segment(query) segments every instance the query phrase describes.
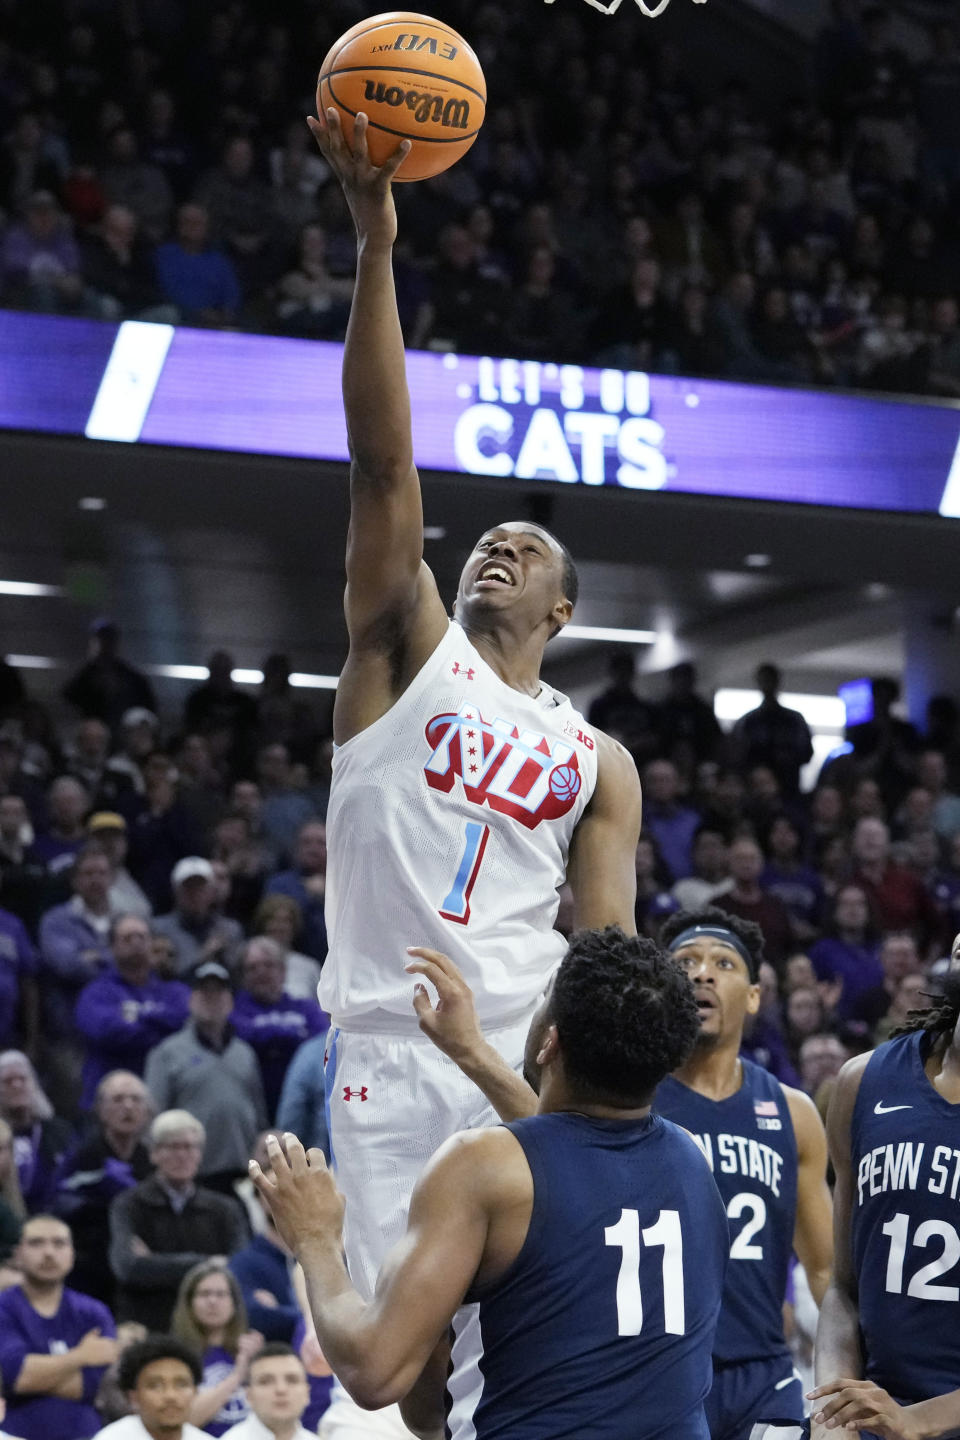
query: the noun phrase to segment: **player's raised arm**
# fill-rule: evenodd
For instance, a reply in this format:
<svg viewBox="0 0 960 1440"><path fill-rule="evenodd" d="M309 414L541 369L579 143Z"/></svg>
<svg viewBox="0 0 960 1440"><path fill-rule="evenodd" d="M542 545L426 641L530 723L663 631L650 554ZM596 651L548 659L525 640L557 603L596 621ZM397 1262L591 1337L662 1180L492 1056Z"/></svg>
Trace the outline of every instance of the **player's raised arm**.
<svg viewBox="0 0 960 1440"><path fill-rule="evenodd" d="M591 801L574 833L569 853L567 877L574 895L577 928L600 929L616 924L628 935L636 934L635 908L636 896L635 854L641 826L642 808L641 788L634 761L624 746L597 731L598 755L597 783Z"/></svg>
<svg viewBox="0 0 960 1440"><path fill-rule="evenodd" d="M365 115L357 116L352 149L346 142L336 110L329 110L322 121L309 119L312 134L342 184L356 228L358 251L356 281L343 361L343 392L351 460L351 515L347 551L346 613L352 656L387 652L392 663L412 636L414 648L429 653L443 635L446 619L432 576L422 564L423 522L419 480L413 458L412 433L403 341L394 288L392 254L398 228L390 181L410 148L405 141L382 167L372 165L367 152ZM350 732L371 721L362 715L359 723L347 725ZM412 656L414 671L422 657Z"/></svg>

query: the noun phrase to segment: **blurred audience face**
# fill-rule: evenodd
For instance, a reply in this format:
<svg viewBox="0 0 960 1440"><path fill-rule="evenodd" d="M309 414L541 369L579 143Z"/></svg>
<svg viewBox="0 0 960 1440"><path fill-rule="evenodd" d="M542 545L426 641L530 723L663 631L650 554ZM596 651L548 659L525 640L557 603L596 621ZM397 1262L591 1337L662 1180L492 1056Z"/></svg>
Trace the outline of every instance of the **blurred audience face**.
<svg viewBox="0 0 960 1440"><path fill-rule="evenodd" d="M300 1419L310 1400L309 1384L303 1364L297 1355L283 1356L254 1357L250 1364L246 1392L249 1405L255 1415L267 1429L276 1432Z"/></svg>
<svg viewBox="0 0 960 1440"><path fill-rule="evenodd" d="M885 808L881 791L876 781L870 778L864 778L857 782L851 800L851 811L854 817L859 820L865 817L872 817L882 822L885 812Z"/></svg>
<svg viewBox="0 0 960 1440"><path fill-rule="evenodd" d="M185 1361L172 1357L165 1357L145 1365L138 1375L136 1387L129 1393L129 1398L143 1425L149 1435L179 1440L183 1427L188 1421L189 1413L198 1389Z"/></svg>
<svg viewBox="0 0 960 1440"><path fill-rule="evenodd" d="M252 939L247 945L243 965L243 987L261 1004L275 1005L282 999L285 979L285 958L277 945L266 936Z"/></svg>
<svg viewBox="0 0 960 1440"><path fill-rule="evenodd" d="M8 1055L0 1064L0 1110L17 1124L23 1119L33 1114L35 1091L35 1080L30 1066L26 1058L13 1053Z"/></svg>
<svg viewBox="0 0 960 1440"><path fill-rule="evenodd" d="M285 951L291 949L295 940L299 923L298 908L292 900L289 904L273 903L262 927L262 933L275 941ZM271 900L278 902L286 897L274 896Z"/></svg>
<svg viewBox="0 0 960 1440"><path fill-rule="evenodd" d="M782 816L776 819L770 829L769 846L771 857L775 860L781 862L789 862L796 859L800 848L800 835L793 823L788 817Z"/></svg>
<svg viewBox="0 0 960 1440"><path fill-rule="evenodd" d="M105 1076L98 1087L95 1105L96 1116L107 1135L121 1139L140 1138L144 1133L149 1122L151 1110L148 1093L142 1080L131 1072L117 1071Z"/></svg>
<svg viewBox="0 0 960 1440"><path fill-rule="evenodd" d="M321 822L313 822L302 826L298 836L296 856L298 869L305 875L325 874L327 862L326 828Z"/></svg>
<svg viewBox="0 0 960 1440"><path fill-rule="evenodd" d="M932 828L925 828L917 831L910 837L907 848L909 865L918 873L924 875L939 868L941 858L940 838Z"/></svg>
<svg viewBox="0 0 960 1440"><path fill-rule="evenodd" d="M184 1188L194 1182L203 1156L204 1142L199 1132L191 1129L184 1129L172 1133L151 1147L150 1158L159 1178L174 1188Z"/></svg>
<svg viewBox="0 0 960 1440"><path fill-rule="evenodd" d="M67 835L75 834L80 827L90 807L89 797L85 787L71 777L59 777L50 787L48 794L48 805L52 830Z"/></svg>
<svg viewBox="0 0 960 1440"><path fill-rule="evenodd" d="M780 796L780 787L776 776L769 766L754 766L749 773L747 783L748 794L752 800L771 805L775 804Z"/></svg>
<svg viewBox="0 0 960 1440"><path fill-rule="evenodd" d="M866 893L858 886L846 885L838 892L835 905L835 920L836 926L841 935L863 934L868 924L869 918L869 907Z"/></svg>
<svg viewBox="0 0 960 1440"><path fill-rule="evenodd" d="M679 791L679 775L677 769L669 760L652 760L646 767L644 772L645 792L649 801L657 805L669 806L675 802Z"/></svg>
<svg viewBox="0 0 960 1440"><path fill-rule="evenodd" d="M887 1016L899 1024L905 1022L910 1011L924 1009L930 1002L926 993L931 983L919 972L904 976L898 984Z"/></svg>
<svg viewBox="0 0 960 1440"><path fill-rule="evenodd" d="M191 253L197 253L205 247L209 232L209 217L205 208L195 204L182 205L177 213L177 238L182 248Z"/></svg>
<svg viewBox="0 0 960 1440"><path fill-rule="evenodd" d="M915 940L909 934L888 934L882 941L880 952L880 960L888 987L893 988L909 975L920 973L921 964Z"/></svg>
<svg viewBox="0 0 960 1440"><path fill-rule="evenodd" d="M245 780L235 782L231 794L231 808L246 816L253 829L258 825L262 808L262 798L259 786L255 782Z"/></svg>
<svg viewBox="0 0 960 1440"><path fill-rule="evenodd" d="M117 920L114 924L112 938L112 950L116 968L124 980L133 985L144 985L150 976L152 959L149 928L146 922L138 916L128 915Z"/></svg>
<svg viewBox="0 0 960 1440"><path fill-rule="evenodd" d="M793 991L799 988L812 989L816 988L817 980L813 965L808 955L798 952L787 959L785 970L785 990L788 995Z"/></svg>
<svg viewBox="0 0 960 1440"><path fill-rule="evenodd" d="M729 853L730 872L738 885L752 886L756 884L763 869L763 856L758 843L747 836L742 836L733 841Z"/></svg>
<svg viewBox="0 0 960 1440"><path fill-rule="evenodd" d="M198 1326L204 1333L214 1330L220 1330L229 1325L234 1316L234 1305L231 1287L226 1274L221 1271L206 1274L194 1288L191 1300L191 1309Z"/></svg>
<svg viewBox="0 0 960 1440"><path fill-rule="evenodd" d="M114 872L119 869L125 864L128 848L127 835L125 830L119 826L113 827L107 827L96 829L96 843L105 853Z"/></svg>
<svg viewBox="0 0 960 1440"><path fill-rule="evenodd" d="M20 796L8 795L0 797L0 839L9 843L19 843L24 832L29 823L29 816L25 802Z"/></svg>
<svg viewBox="0 0 960 1440"><path fill-rule="evenodd" d="M787 1022L794 1035L810 1035L820 1030L824 1019L822 1002L818 991L811 987L799 987L788 994L786 1009Z"/></svg>
<svg viewBox="0 0 960 1440"><path fill-rule="evenodd" d="M80 857L74 867L72 880L74 892L88 909L96 913L104 911L108 905L109 890L112 882L112 868L106 854L102 852L91 852Z"/></svg>
<svg viewBox="0 0 960 1440"><path fill-rule="evenodd" d="M760 964L759 973L760 1003L759 1008L761 1013L773 1016L779 1014L779 987L777 975L773 966L765 961Z"/></svg>
<svg viewBox="0 0 960 1440"><path fill-rule="evenodd" d="M945 757L940 751L932 750L926 750L919 757L917 763L917 777L919 784L934 796L938 795L946 788L947 772Z"/></svg>
<svg viewBox="0 0 960 1440"><path fill-rule="evenodd" d="M728 849L723 835L719 831L704 829L695 837L692 849L692 857L694 872L700 878L712 883L718 883L727 876L729 869Z"/></svg>
<svg viewBox="0 0 960 1440"><path fill-rule="evenodd" d="M136 237L137 221L135 214L124 206L115 205L108 208L101 223L101 233L109 248L119 252L126 252L131 248Z"/></svg>
<svg viewBox="0 0 960 1440"><path fill-rule="evenodd" d="M60 1285L73 1268L75 1258L71 1230L62 1220L44 1216L28 1218L22 1229L20 1241L15 1252L15 1262L29 1284L40 1289L53 1288Z"/></svg>
<svg viewBox="0 0 960 1440"><path fill-rule="evenodd" d="M91 718L83 721L77 729L76 738L76 749L78 757L86 764L94 766L103 764L109 755L110 732L100 720Z"/></svg>
<svg viewBox="0 0 960 1440"><path fill-rule="evenodd" d="M242 137L238 137L228 142L224 154L224 168L231 181L242 182L249 178L252 171L254 158L252 146L248 140Z"/></svg>
<svg viewBox="0 0 960 1440"><path fill-rule="evenodd" d="M226 1024L233 1008L233 995L231 987L215 979L209 979L193 988L190 997L190 1016L201 1026L221 1027Z"/></svg>
<svg viewBox="0 0 960 1440"><path fill-rule="evenodd" d="M182 916L194 922L201 922L209 916L215 902L215 888L212 881L198 875L184 880L175 888L176 908Z"/></svg>
<svg viewBox="0 0 960 1440"><path fill-rule="evenodd" d="M258 777L264 789L286 788L289 783L290 769L289 752L284 744L273 744L262 748L257 757Z"/></svg>
<svg viewBox="0 0 960 1440"><path fill-rule="evenodd" d="M934 796L923 787L915 786L908 792L903 805L903 822L909 832L930 828L932 822L934 803Z"/></svg>
<svg viewBox="0 0 960 1440"><path fill-rule="evenodd" d="M824 1081L837 1077L849 1054L839 1039L832 1034L816 1033L804 1040L799 1050L799 1065L801 1084L806 1092L814 1096Z"/></svg>
<svg viewBox="0 0 960 1440"><path fill-rule="evenodd" d="M854 831L852 848L854 859L859 866L885 866L889 856L889 832L886 825L879 819L868 817L858 821Z"/></svg>

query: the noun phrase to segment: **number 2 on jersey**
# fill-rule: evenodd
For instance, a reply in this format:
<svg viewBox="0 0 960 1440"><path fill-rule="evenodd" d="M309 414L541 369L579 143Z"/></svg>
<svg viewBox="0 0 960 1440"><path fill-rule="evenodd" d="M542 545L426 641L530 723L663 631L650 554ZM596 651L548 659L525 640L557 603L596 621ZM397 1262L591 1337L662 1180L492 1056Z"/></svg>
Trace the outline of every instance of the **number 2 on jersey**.
<svg viewBox="0 0 960 1440"><path fill-rule="evenodd" d="M452 888L441 904L439 913L442 918L465 925L470 921L470 897L478 875L489 837L489 826L469 820L466 824L466 835L465 846Z"/></svg>
<svg viewBox="0 0 960 1440"><path fill-rule="evenodd" d="M616 1289L619 1336L636 1336L641 1333L644 1316L640 1280L640 1261L641 1239L646 1247L663 1247L662 1278L664 1329L667 1334L683 1335L685 1331L685 1310L681 1228L679 1214L677 1210L661 1210L654 1224L641 1230L638 1210L624 1208L617 1224L605 1228L605 1245L621 1248L623 1252Z"/></svg>

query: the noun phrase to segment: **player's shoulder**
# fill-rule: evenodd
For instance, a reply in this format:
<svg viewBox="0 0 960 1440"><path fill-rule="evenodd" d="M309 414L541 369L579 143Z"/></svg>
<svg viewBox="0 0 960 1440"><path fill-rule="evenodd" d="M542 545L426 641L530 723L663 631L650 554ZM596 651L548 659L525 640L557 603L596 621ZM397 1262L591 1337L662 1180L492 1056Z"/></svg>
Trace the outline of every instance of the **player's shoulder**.
<svg viewBox="0 0 960 1440"><path fill-rule="evenodd" d="M814 1140L821 1140L824 1135L824 1126L819 1112L813 1100L806 1092L780 1082L785 1102L788 1108L798 1147L801 1154L807 1144Z"/></svg>
<svg viewBox="0 0 960 1440"><path fill-rule="evenodd" d="M606 733L593 727L591 732L596 746L597 762L597 788L617 792L627 801L634 795L639 801L641 786L638 771L633 757L623 744Z"/></svg>
<svg viewBox="0 0 960 1440"><path fill-rule="evenodd" d="M499 1189L507 1190L528 1179L530 1172L521 1144L506 1125L458 1131L441 1145L429 1162L423 1176L432 1182L459 1191L467 1189L478 1194L486 1194Z"/></svg>

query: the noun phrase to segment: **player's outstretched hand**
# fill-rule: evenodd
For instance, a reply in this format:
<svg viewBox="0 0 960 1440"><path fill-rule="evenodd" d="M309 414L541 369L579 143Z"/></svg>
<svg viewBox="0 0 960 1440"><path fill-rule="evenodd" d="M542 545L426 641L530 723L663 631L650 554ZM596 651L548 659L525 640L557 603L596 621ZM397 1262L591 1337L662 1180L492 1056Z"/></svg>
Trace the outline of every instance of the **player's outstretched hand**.
<svg viewBox="0 0 960 1440"><path fill-rule="evenodd" d="M344 1198L337 1189L320 1150L315 1147L306 1152L297 1137L288 1132L283 1135L283 1146L276 1135L268 1135L265 1142L272 1173L267 1176L255 1160L249 1162L250 1178L270 1210L277 1230L291 1252L297 1256L309 1242L318 1240L340 1249L344 1207Z"/></svg>
<svg viewBox="0 0 960 1440"><path fill-rule="evenodd" d="M885 1440L919 1440L920 1431L913 1421L910 1408L898 1405L886 1391L871 1381L863 1379L839 1379L819 1387L806 1396L814 1402L811 1426L811 1435L816 1438L819 1433L856 1432L862 1429Z"/></svg>
<svg viewBox="0 0 960 1440"><path fill-rule="evenodd" d="M472 992L454 962L442 953L422 947L409 947L407 953L418 958L405 967L409 974L421 974L434 985L438 996L437 1006L432 1005L426 988L419 984L415 987L413 1003L421 1029L442 1052L461 1065L475 1055L485 1042L476 1013Z"/></svg>
<svg viewBox="0 0 960 1440"><path fill-rule="evenodd" d="M307 123L322 153L341 183L361 242L392 246L396 238L397 222L391 187L392 178L411 149L410 140L403 140L382 166L376 166L370 161L367 142L368 117L361 111L355 118L352 149L348 144L342 128L339 112L331 106L320 119L308 115Z"/></svg>

